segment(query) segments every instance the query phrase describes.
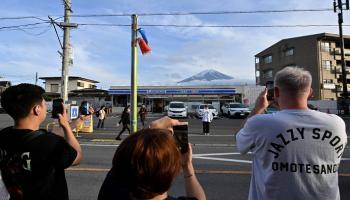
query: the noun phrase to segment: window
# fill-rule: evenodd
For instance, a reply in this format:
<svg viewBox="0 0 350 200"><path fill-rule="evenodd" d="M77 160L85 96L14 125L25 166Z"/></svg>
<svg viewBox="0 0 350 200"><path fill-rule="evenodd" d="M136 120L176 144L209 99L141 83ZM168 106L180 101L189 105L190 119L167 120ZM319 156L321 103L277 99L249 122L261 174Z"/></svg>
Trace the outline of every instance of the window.
<svg viewBox="0 0 350 200"><path fill-rule="evenodd" d="M77 82L77 86L80 87L84 87L84 83L82 82Z"/></svg>
<svg viewBox="0 0 350 200"><path fill-rule="evenodd" d="M264 71L264 72L263 76L264 74L264 78L272 78L273 76L273 70L268 70Z"/></svg>
<svg viewBox="0 0 350 200"><path fill-rule="evenodd" d="M294 48L290 48L284 51L284 56L293 56L294 54Z"/></svg>
<svg viewBox="0 0 350 200"><path fill-rule="evenodd" d="M257 70L256 73L256 77L260 77L260 71Z"/></svg>
<svg viewBox="0 0 350 200"><path fill-rule="evenodd" d="M322 60L322 65L324 69L329 70L331 69L331 61L329 60L324 60L323 62Z"/></svg>
<svg viewBox="0 0 350 200"><path fill-rule="evenodd" d="M333 79L324 79L323 82L325 84L333 84Z"/></svg>
<svg viewBox="0 0 350 200"><path fill-rule="evenodd" d="M264 62L265 64L272 63L272 55L267 56L263 57Z"/></svg>
<svg viewBox="0 0 350 200"><path fill-rule="evenodd" d="M330 52L330 48L331 46L330 42L321 42L321 51L328 52Z"/></svg>
<svg viewBox="0 0 350 200"><path fill-rule="evenodd" d="M58 92L59 90L59 85L57 84L52 84L50 85L51 87L51 92Z"/></svg>
<svg viewBox="0 0 350 200"><path fill-rule="evenodd" d="M336 89L336 87L334 83L333 84L333 79L324 79L323 82L323 89Z"/></svg>

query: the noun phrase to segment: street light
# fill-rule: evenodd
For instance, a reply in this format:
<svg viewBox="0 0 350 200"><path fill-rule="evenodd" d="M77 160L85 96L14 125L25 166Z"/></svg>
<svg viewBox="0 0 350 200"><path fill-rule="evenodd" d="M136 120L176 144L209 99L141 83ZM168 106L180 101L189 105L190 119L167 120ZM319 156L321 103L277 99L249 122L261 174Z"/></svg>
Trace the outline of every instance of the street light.
<svg viewBox="0 0 350 200"><path fill-rule="evenodd" d="M339 35L340 37L341 57L341 64L343 92L343 99L341 102L342 105L344 109L344 113L349 115L349 111L348 92L347 86L346 67L344 51L344 41L342 28L343 20L343 5L347 5L346 6L346 10L349 10L349 0L346 0L346 2L345 4L341 1L343 0L338 0L338 5L335 0L334 0L333 4L335 13L338 13Z"/></svg>

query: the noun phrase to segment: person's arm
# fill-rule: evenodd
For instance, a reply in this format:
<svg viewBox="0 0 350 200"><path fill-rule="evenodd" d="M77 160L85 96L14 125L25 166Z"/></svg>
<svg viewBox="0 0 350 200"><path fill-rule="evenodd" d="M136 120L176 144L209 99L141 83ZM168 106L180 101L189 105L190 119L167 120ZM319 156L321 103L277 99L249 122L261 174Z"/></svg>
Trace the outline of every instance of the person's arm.
<svg viewBox="0 0 350 200"><path fill-rule="evenodd" d="M185 180L185 187L187 196L196 198L199 200L206 200L205 194L203 189L199 183L196 177L192 162L192 148L190 144L187 145L189 145L188 152L182 155L181 159L183 171L183 173ZM173 132L173 126L188 124L188 122L181 122L177 120L169 118L170 117L165 116L150 123L150 128L155 129L167 129Z"/></svg>
<svg viewBox="0 0 350 200"><path fill-rule="evenodd" d="M267 99L267 90L265 87L265 90L260 93L257 99L256 98L255 106L248 116L243 122L241 125L241 128L238 130L241 130L244 126L248 119L258 114L263 114L269 105L270 103ZM238 134L238 133L239 132L235 133Z"/></svg>
<svg viewBox="0 0 350 200"><path fill-rule="evenodd" d="M182 159L181 157L182 162L183 176L184 177L186 194L189 197L194 197L198 199L199 200L206 200L206 198L205 193L196 176L192 162L192 148L190 144L188 144L188 152L184 154L182 154Z"/></svg>
<svg viewBox="0 0 350 200"><path fill-rule="evenodd" d="M256 126L254 126L255 122L251 122L256 120L252 117L259 114L263 114L270 103L267 99L267 89L265 89L265 90L261 92L256 101L254 109L251 112L247 118L242 124L240 129L236 134L236 141L237 149L241 154L245 154L255 147L255 135L257 130Z"/></svg>
<svg viewBox="0 0 350 200"><path fill-rule="evenodd" d="M77 165L79 164L82 158L82 152L81 147L79 143L73 133L69 123L68 118L65 107L63 110L63 114L59 114L59 123L60 125L63 129L67 143L77 152L77 155L75 159L72 164L72 166ZM64 106L63 103L62 106Z"/></svg>
<svg viewBox="0 0 350 200"><path fill-rule="evenodd" d="M177 120L169 118L169 117L166 116L159 119L155 120L150 123L149 128L154 129L167 129L171 131L173 134L173 126L184 125L188 124L188 122L181 122Z"/></svg>
<svg viewBox="0 0 350 200"><path fill-rule="evenodd" d="M267 99L267 90L265 87L265 90L260 93L256 101L255 106L251 113L249 114L248 118L249 118L255 115L259 114L263 114L271 102L270 103Z"/></svg>

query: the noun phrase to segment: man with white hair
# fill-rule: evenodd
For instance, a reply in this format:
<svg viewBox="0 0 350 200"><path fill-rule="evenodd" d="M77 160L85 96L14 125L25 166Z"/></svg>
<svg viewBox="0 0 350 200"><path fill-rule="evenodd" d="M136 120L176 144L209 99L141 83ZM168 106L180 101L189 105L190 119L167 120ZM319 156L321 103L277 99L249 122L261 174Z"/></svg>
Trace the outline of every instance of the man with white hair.
<svg viewBox="0 0 350 200"><path fill-rule="evenodd" d="M312 91L311 86L312 78L309 72L301 68L293 67L286 67L276 74L274 82L274 101L279 107L280 111L272 114L264 114L265 110L271 102L267 101L267 90L263 91L258 98L255 106L244 126L236 135L237 147L240 152L244 154L251 150L253 160L251 181L250 185L249 200L263 199L268 200L340 200L338 181L338 170L341 158L347 142L346 130L344 121L336 115L324 113L308 109L307 104L308 97L312 96Z"/></svg>

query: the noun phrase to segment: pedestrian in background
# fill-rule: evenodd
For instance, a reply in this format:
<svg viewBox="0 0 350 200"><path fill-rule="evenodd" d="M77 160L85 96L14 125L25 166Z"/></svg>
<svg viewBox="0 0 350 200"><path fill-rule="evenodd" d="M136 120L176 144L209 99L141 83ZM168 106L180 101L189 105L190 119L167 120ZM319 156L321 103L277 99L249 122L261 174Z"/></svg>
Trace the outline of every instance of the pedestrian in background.
<svg viewBox="0 0 350 200"><path fill-rule="evenodd" d="M97 128L104 128L104 123L106 116L105 106L101 106L100 110L97 112L99 113L98 118L99 119L98 123Z"/></svg>
<svg viewBox="0 0 350 200"><path fill-rule="evenodd" d="M210 133L210 123L212 122L213 118L213 113L208 109L208 105L204 105L203 115L202 116L203 132L204 135L209 135Z"/></svg>
<svg viewBox="0 0 350 200"><path fill-rule="evenodd" d="M130 106L126 106L123 111L121 117L120 122L119 120L119 124L122 123L123 127L121 131L120 131L118 135L115 139L117 140L121 140L121 137L120 137L125 130L129 130L128 131L130 135L130 127L129 129L130 121Z"/></svg>
<svg viewBox="0 0 350 200"><path fill-rule="evenodd" d="M147 112L147 109L145 105L143 103L140 109L138 115L139 113L140 118L143 128L145 128L145 124Z"/></svg>

